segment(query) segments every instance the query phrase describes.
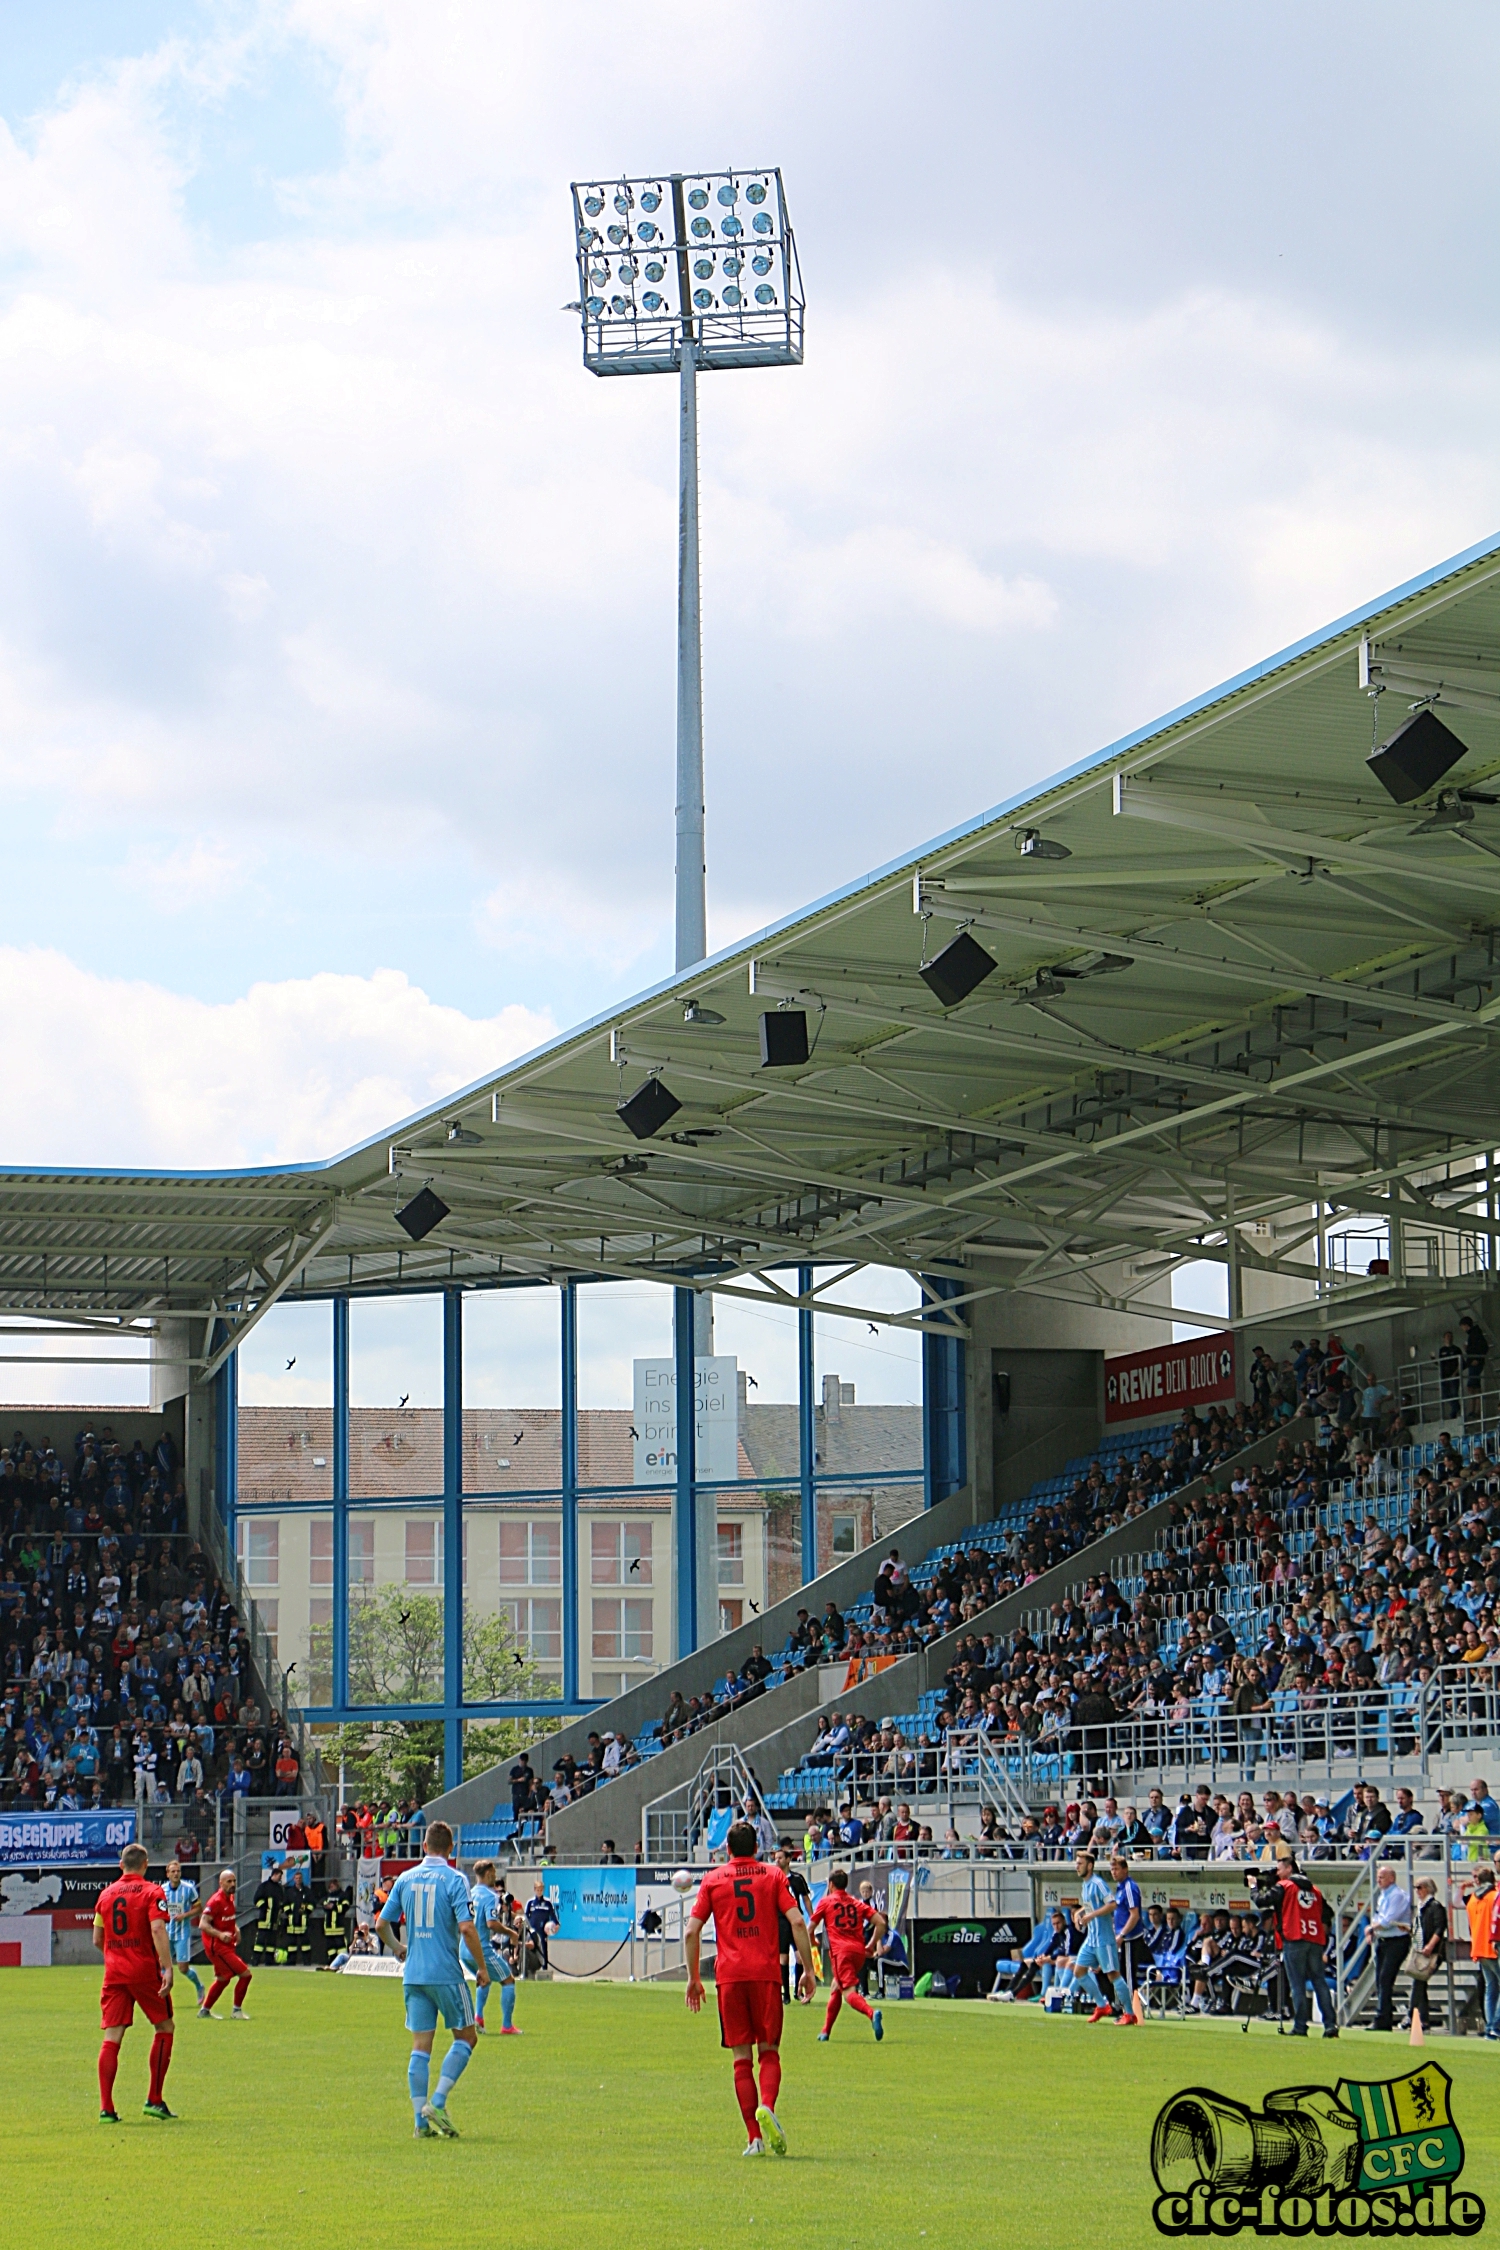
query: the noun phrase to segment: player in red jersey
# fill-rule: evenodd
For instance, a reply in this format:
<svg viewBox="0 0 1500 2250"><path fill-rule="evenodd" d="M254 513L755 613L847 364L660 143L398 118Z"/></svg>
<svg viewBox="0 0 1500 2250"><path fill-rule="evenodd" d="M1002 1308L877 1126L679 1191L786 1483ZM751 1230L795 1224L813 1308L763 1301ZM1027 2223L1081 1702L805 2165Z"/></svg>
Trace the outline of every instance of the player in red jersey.
<svg viewBox="0 0 1500 2250"><path fill-rule="evenodd" d="M164 2084L171 2057L174 2026L171 1998L173 1970L168 1933L168 1909L160 1886L146 1879L148 1856L144 1846L132 1843L121 1853L121 1878L102 1891L94 1910L93 1941L105 1958L101 2002L103 2037L98 2064L102 2123L119 2123L114 2104L114 2086L122 2040L137 2006L156 2029L150 2053L150 2083L144 2114L163 2121L173 2117L164 2100Z"/></svg>
<svg viewBox="0 0 1500 2250"><path fill-rule="evenodd" d="M848 1890L848 1872L836 1866L830 1873L828 1889L813 1910L812 1926L822 1925L827 1936L832 1974L830 1996L819 2042L827 2042L843 2002L871 2020L876 2041L883 2039L883 2020L880 2008L872 2009L862 1994L861 1981L872 1941L878 1942L886 1928L885 1919L863 1899L851 1895Z"/></svg>
<svg viewBox="0 0 1500 2250"><path fill-rule="evenodd" d="M214 1979L198 2010L199 2017L213 2020L212 2007L231 1981L237 1980L232 2013L234 2018L248 2020L243 2003L253 1972L239 1955L239 1927L236 1901L237 1875L232 1868L221 1869L218 1888L203 1909L198 1927Z"/></svg>
<svg viewBox="0 0 1500 2250"><path fill-rule="evenodd" d="M756 1830L744 1821L728 1830L728 1863L711 1869L702 1881L684 1935L689 1976L685 2002L690 2012L699 2013L706 1992L700 1972L702 1929L712 1920L716 1939L715 1982L723 2045L733 2051L735 2092L748 2132L746 2156L765 2156L767 2144L780 2157L787 2153L787 2141L775 2110L781 2076L779 2049L783 2020L777 1917L787 1921L802 1965L801 1999L809 2000L816 1979L807 1928L781 1867L758 1863ZM759 2104L752 2049L758 2048L760 2067Z"/></svg>

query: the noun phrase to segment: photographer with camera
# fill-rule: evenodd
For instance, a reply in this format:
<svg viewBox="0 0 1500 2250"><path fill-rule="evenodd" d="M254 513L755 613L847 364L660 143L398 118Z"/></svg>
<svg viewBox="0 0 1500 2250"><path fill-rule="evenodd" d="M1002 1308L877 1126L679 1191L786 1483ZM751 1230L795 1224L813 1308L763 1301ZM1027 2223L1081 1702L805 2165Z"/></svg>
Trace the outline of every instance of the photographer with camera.
<svg viewBox="0 0 1500 2250"><path fill-rule="evenodd" d="M1310 2016L1309 1988L1317 1994L1324 2038L1338 2038L1335 2003L1329 1987L1324 1955L1329 1933L1329 1911L1323 1894L1306 1874L1299 1872L1291 1846L1283 1842L1276 1846L1276 1874L1258 1874L1247 1878L1257 1912L1273 1917L1272 1924L1291 1992L1294 2018L1292 2036L1308 2036Z"/></svg>

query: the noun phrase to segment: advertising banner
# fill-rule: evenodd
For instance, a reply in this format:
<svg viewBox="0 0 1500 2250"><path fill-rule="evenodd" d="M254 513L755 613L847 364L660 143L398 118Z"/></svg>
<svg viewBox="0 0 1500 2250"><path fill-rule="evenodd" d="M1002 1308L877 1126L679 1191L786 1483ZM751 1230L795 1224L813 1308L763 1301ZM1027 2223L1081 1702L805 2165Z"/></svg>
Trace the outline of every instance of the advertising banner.
<svg viewBox="0 0 1500 2250"><path fill-rule="evenodd" d="M46 1915L59 1929L91 1929L96 1901L118 1871L111 1866L59 1867L33 1864L0 1872L0 1915ZM164 1867L147 1870L153 1880L164 1880Z"/></svg>
<svg viewBox="0 0 1500 2250"><path fill-rule="evenodd" d="M572 1867L552 1871L546 1879L546 1893L556 1909L560 1924L554 1935L559 1941L618 1942L631 1936L635 1920L637 1892L636 1871L630 1867Z"/></svg>
<svg viewBox="0 0 1500 2250"><path fill-rule="evenodd" d="M659 1486L675 1479L677 1440L676 1370L673 1358L634 1360L632 1436L634 1484ZM735 1356L699 1356L695 1361L695 1466L699 1479L732 1480L738 1476L738 1370Z"/></svg>
<svg viewBox="0 0 1500 2250"><path fill-rule="evenodd" d="M52 1961L52 1926L44 1916L0 1916L0 1967L29 1967L50 1966Z"/></svg>
<svg viewBox="0 0 1500 2250"><path fill-rule="evenodd" d="M1179 1344L1166 1345L1105 1359L1107 1424L1149 1418L1160 1420L1179 1415L1182 1410L1235 1399L1234 1337L1225 1332Z"/></svg>
<svg viewBox="0 0 1500 2250"><path fill-rule="evenodd" d="M21 1866L54 1863L114 1865L125 1845L136 1841L136 1815L133 1807L104 1811L0 1813L0 1866Z"/></svg>

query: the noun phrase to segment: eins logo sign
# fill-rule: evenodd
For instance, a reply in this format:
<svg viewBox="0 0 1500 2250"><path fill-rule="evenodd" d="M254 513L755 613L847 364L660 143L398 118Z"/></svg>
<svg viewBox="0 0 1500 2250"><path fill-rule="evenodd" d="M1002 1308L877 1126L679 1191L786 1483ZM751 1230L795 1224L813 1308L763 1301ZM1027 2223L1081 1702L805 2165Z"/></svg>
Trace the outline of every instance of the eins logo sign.
<svg viewBox="0 0 1500 2250"><path fill-rule="evenodd" d="M1465 2154L1450 2108L1451 2077L1438 2065L1427 2064L1395 2080L1283 2089L1267 2095L1262 2113L1205 2088L1189 2088L1164 2105L1153 2127L1150 2162L1160 2192L1151 2211L1157 2230L1167 2236L1230 2237L1245 2231L1266 2235L1470 2237L1484 2225L1485 2207L1479 2196L1455 2188Z"/></svg>

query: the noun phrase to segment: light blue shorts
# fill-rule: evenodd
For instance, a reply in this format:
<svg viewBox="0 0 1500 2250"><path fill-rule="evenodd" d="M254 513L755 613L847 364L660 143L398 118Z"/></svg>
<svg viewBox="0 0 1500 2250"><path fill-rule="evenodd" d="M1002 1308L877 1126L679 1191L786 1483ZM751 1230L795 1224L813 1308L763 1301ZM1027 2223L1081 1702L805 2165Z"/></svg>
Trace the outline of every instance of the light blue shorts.
<svg viewBox="0 0 1500 2250"><path fill-rule="evenodd" d="M514 1972L507 1960L485 1947L483 1951L484 1962L493 1983L499 1984L515 1982Z"/></svg>
<svg viewBox="0 0 1500 2250"><path fill-rule="evenodd" d="M474 2005L466 1982L461 1976L456 1983L430 1984L407 1983L404 1987L406 2028L413 2033L430 2033L436 2031L439 2015L450 2031L473 2027L475 2020Z"/></svg>
<svg viewBox="0 0 1500 2250"><path fill-rule="evenodd" d="M174 1929L171 1934L170 1947L174 1962L186 1964L191 1962L192 1954L192 1933L190 1929Z"/></svg>
<svg viewBox="0 0 1500 2250"><path fill-rule="evenodd" d="M1112 1937L1106 1941L1098 1939L1091 1933L1086 1938L1076 1957L1079 1970L1094 1969L1113 1976L1119 1973L1119 1962L1118 1953Z"/></svg>

